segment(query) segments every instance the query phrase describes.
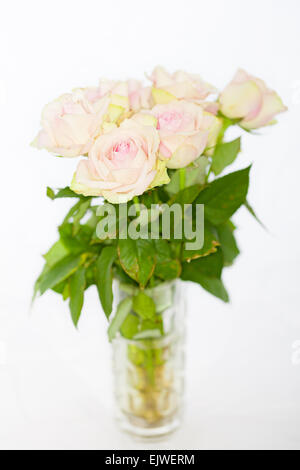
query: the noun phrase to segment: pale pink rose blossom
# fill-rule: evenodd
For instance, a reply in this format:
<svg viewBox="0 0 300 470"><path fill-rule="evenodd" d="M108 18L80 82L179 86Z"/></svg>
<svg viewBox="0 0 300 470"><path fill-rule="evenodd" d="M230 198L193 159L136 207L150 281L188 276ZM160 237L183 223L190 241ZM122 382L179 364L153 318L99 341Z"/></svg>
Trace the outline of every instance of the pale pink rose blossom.
<svg viewBox="0 0 300 470"><path fill-rule="evenodd" d="M208 143L209 131L216 117L204 112L201 106L185 101L175 101L164 105L157 105L151 110L151 114L157 119L157 128L160 138L160 143L159 150L161 158L166 160L167 167L172 169L185 167L198 158L204 151Z"/></svg>
<svg viewBox="0 0 300 470"><path fill-rule="evenodd" d="M217 115L220 108L220 106L218 102L202 101L200 101L196 103L198 104L207 112L214 115Z"/></svg>
<svg viewBox="0 0 300 470"><path fill-rule="evenodd" d="M102 196L111 203L124 203L139 195L143 194L153 183L157 173L159 138L158 133L153 126L145 126L131 120L125 120L120 127L115 129L110 132L99 137L90 151L88 160L80 162L71 186L74 191L85 196Z"/></svg>
<svg viewBox="0 0 300 470"><path fill-rule="evenodd" d="M254 129L271 124L274 120L274 117L287 109L276 92L270 89L266 86L265 82L260 79L250 75L242 69L239 69L231 82L227 86L221 94L219 98L221 112L226 116L232 119L241 119L240 125L246 129Z"/></svg>
<svg viewBox="0 0 300 470"><path fill-rule="evenodd" d="M42 113L42 117L41 121L42 129L32 144L38 148L44 148L57 155L65 157L78 157L76 156L87 154L93 144L95 139L101 131L101 127L103 120L108 108L109 102L108 98L103 98L93 105L85 98L81 92L78 91L73 93L65 94L60 97L56 100L46 105Z"/></svg>
<svg viewBox="0 0 300 470"><path fill-rule="evenodd" d="M154 88L163 90L172 95L178 99L191 100L203 100L210 94L216 92L216 89L211 85L202 80L201 76L194 74L190 74L179 70L172 74L168 72L162 67L158 66L153 71L150 78L153 83Z"/></svg>
<svg viewBox="0 0 300 470"><path fill-rule="evenodd" d="M140 81L134 79L130 79L126 81L114 81L101 79L97 87L89 87L82 90L86 99L92 103L96 103L97 101L105 96L110 96L111 104L123 107L125 111L137 111L142 108L147 109L150 107L151 87L144 87Z"/></svg>

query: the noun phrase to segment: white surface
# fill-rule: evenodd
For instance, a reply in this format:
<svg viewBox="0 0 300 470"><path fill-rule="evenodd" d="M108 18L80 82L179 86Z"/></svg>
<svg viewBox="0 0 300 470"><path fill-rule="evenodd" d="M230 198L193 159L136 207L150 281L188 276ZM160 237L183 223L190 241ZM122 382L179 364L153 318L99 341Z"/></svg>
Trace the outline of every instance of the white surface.
<svg viewBox="0 0 300 470"><path fill-rule="evenodd" d="M187 404L185 421L181 430L166 442L147 447L180 449L197 448L300 448L300 326L299 291L299 160L300 68L299 1L215 1L203 2L188 0L181 2L170 0L148 2L116 0L112 2L86 1L31 1L6 1L0 17L1 69L0 80L1 186L0 380L0 448L50 449L125 449L146 448L117 432L112 419L112 399L110 349L106 336L106 322L94 291L89 291L78 333L73 329L66 306L51 292L37 302L33 312L28 313L33 282L42 265L41 255L55 239L57 226L70 203L64 201L53 203L45 197L45 186L59 187L68 184L76 165L76 160L58 160L43 152L39 153L28 146L38 130L41 109L45 102L76 86L96 83L99 76L113 77L141 76L159 62L172 70L180 68L199 73L221 88L240 65L260 77L279 92L290 109L288 113L280 117L278 126L261 131L262 136L244 136L239 166L244 167L253 160L250 200L272 233L267 235L243 209L235 217L239 227L238 237L242 254L235 266L225 272L225 281L231 295L232 305L224 305L196 286L188 286Z"/></svg>

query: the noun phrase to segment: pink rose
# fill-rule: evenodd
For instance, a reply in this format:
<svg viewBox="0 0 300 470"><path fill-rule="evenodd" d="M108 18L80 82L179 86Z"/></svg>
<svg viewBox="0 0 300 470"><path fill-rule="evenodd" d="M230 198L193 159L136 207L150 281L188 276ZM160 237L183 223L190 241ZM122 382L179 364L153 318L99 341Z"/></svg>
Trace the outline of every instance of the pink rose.
<svg viewBox="0 0 300 470"><path fill-rule="evenodd" d="M96 103L97 101L105 96L110 96L111 104L123 107L125 111L136 111L142 108L150 108L150 103L151 91L150 87L143 87L141 82L133 79L130 79L126 81L120 81L100 80L98 87L90 87L82 90L86 99L92 103Z"/></svg>
<svg viewBox="0 0 300 470"><path fill-rule="evenodd" d="M201 100L206 98L211 93L217 91L211 85L203 81L199 75L189 74L183 71L177 71L172 74L168 73L163 67L156 67L152 73L150 79L152 80L154 88L154 100L156 93L158 99L155 100L157 104L164 104L160 99L159 93L155 92L155 90L162 90L176 99L193 100Z"/></svg>
<svg viewBox="0 0 300 470"><path fill-rule="evenodd" d="M218 102L202 101L197 102L197 104L201 105L204 110L205 111L211 114L216 115L217 115L219 110L220 106Z"/></svg>
<svg viewBox="0 0 300 470"><path fill-rule="evenodd" d="M160 138L160 145L159 150L160 154L160 158L167 160L167 167L172 169L185 167L198 158L203 152L206 147L208 140L210 126L212 126L216 116L205 113L201 107L195 104L184 101L175 101L164 105L156 105L151 112L157 120L157 127Z"/></svg>
<svg viewBox="0 0 300 470"><path fill-rule="evenodd" d="M73 93L65 94L56 100L46 105L42 113L42 129L32 144L38 148L44 148L55 154L66 157L75 157L86 154L94 143L94 139L99 135L104 117L107 112L109 101L106 97L93 104L86 99L81 92L78 91Z"/></svg>
<svg viewBox="0 0 300 470"><path fill-rule="evenodd" d="M232 81L221 94L219 99L221 112L226 116L233 119L242 119L240 125L246 129L254 129L271 124L277 114L287 109L280 98L275 91L269 89L263 81L248 74L243 70L239 69Z"/></svg>
<svg viewBox="0 0 300 470"><path fill-rule="evenodd" d="M158 163L157 153L159 145L159 136L154 126L145 126L131 120L125 120L119 127L99 137L90 151L88 160L80 162L71 186L76 193L88 196L102 196L110 202L115 203L123 203L131 200L134 196L143 194L145 190L151 186L164 183L169 181L166 171Z"/></svg>
<svg viewBox="0 0 300 470"><path fill-rule="evenodd" d="M151 92L151 88L142 86L141 82L132 79L127 81L128 87L128 95L129 99L130 107L133 111L137 111L142 108L146 109L150 108Z"/></svg>

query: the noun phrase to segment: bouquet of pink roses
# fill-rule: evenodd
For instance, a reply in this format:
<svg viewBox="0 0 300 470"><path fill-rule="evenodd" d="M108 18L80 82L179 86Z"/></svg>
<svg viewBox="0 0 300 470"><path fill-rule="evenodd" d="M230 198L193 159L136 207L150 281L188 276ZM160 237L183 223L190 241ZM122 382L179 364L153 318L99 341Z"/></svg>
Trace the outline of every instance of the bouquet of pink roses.
<svg viewBox="0 0 300 470"><path fill-rule="evenodd" d="M140 412L130 405L130 413L152 423L166 415L165 406L158 410L157 390L166 390L163 367L167 360L165 347L156 343L170 333L163 314L173 302L168 295L173 281L179 279L197 283L209 292L224 301L228 301L228 295L221 278L223 268L232 264L239 252L234 234L236 228L230 218L244 204L255 217L254 211L247 201L250 167L221 176L222 171L236 160L241 148L240 137L230 142L225 139L227 129L231 126L238 126L248 132L274 123L275 116L286 109L278 95L267 87L263 81L240 70L221 93L198 76L179 71L172 74L158 66L149 77L151 84L145 87L138 80L118 81L101 80L98 86L78 89L63 95L45 107L42 114L42 128L34 142L36 148L45 149L58 156L72 158L81 157L69 186L60 190L47 189L48 196L53 200L65 197L74 199L75 203L59 227L59 239L44 257L46 264L36 284L36 293L44 294L50 288L69 301L73 321L76 326L82 311L85 290L94 284L97 288L104 312L110 319L113 303L113 279L119 279L122 293L108 331L110 340L120 336L141 346L129 344L128 356L139 372L137 390L144 391Z"/></svg>

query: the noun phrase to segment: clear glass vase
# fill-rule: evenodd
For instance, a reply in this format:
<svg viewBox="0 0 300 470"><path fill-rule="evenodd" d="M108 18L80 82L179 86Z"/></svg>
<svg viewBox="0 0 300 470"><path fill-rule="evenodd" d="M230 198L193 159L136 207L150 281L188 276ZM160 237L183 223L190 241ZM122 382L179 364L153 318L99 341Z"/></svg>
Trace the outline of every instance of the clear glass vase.
<svg viewBox="0 0 300 470"><path fill-rule="evenodd" d="M146 289L145 293L153 299L156 305L157 322L160 324L161 334L158 338L146 338L135 340L128 340L120 334L113 340L113 356L114 382L117 413L117 418L121 429L139 437L145 438L150 437L154 438L164 436L172 432L180 425L182 411L184 384L184 362L185 304L181 285L179 281L161 284L151 289ZM116 305L127 296L132 294L132 288L126 285L118 284L115 288Z"/></svg>

